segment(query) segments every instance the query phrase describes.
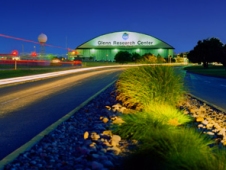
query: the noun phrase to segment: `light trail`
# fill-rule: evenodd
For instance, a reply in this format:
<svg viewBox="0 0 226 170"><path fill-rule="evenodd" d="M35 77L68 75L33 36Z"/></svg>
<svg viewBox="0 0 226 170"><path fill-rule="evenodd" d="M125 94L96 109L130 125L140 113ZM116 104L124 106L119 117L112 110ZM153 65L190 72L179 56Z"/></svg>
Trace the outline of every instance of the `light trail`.
<svg viewBox="0 0 226 170"><path fill-rule="evenodd" d="M116 67L114 66L102 66L98 67L82 68L81 69L71 70L61 71L49 73L39 74L38 75L26 76L13 78L9 78L0 80L0 85L3 85L15 83L26 81L34 80L37 79L48 78L62 75L74 73L79 72L90 70L99 69L99 68L112 67Z"/></svg>
<svg viewBox="0 0 226 170"><path fill-rule="evenodd" d="M90 70L105 68L122 67L133 67L149 65L169 65L167 64L129 64L125 65L120 65L104 66L100 66L85 68L81 68L77 69L54 72L41 74L29 76L25 76L13 78L0 79L0 85L4 85L9 84L21 82L33 80L47 78L54 77L62 75L74 73L79 72ZM174 65L180 65L180 63L173 63L175 64L170 64L171 66Z"/></svg>
<svg viewBox="0 0 226 170"><path fill-rule="evenodd" d="M11 36L3 34L0 34L1 37L13 39L17 40L22 41L28 42L36 44L41 44L37 41L29 40L21 38ZM70 48L65 48L60 46L56 46L49 44L43 44L46 46L57 48L65 49L69 51L70 50L74 50Z"/></svg>
<svg viewBox="0 0 226 170"><path fill-rule="evenodd" d="M106 66L100 66L94 67L84 68L69 70L54 72L41 74L29 76L24 76L20 77L12 78L1 79L0 81L0 85L4 85L16 83L23 82L27 81L40 79L54 77L62 75L74 73L79 72L90 70L105 68L122 67L129 67L133 66L146 65L144 64L130 64L126 65L122 65Z"/></svg>

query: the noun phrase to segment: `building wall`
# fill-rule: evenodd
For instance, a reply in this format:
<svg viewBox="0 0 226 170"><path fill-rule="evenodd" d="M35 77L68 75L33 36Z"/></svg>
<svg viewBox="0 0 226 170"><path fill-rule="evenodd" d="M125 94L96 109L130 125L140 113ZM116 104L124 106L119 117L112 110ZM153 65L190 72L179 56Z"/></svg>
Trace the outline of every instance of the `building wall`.
<svg viewBox="0 0 226 170"><path fill-rule="evenodd" d="M94 60L99 61L114 61L114 58L116 54L120 51L127 51L130 53L135 53L135 52L141 55L143 55L147 53L151 53L157 56L158 54L163 57L166 58L170 56L174 57L173 56L173 49L128 49L124 48L126 49L79 49L75 50L77 51L79 56L88 57L94 57Z"/></svg>

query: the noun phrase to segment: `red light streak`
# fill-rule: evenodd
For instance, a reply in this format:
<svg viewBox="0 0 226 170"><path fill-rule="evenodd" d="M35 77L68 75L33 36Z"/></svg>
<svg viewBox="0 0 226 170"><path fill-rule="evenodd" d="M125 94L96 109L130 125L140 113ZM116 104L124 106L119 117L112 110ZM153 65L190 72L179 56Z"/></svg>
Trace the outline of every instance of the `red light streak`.
<svg viewBox="0 0 226 170"><path fill-rule="evenodd" d="M0 34L1 37L13 39L21 41L30 42L30 43L41 44L39 42L25 39L11 36L2 34ZM65 48L60 46L56 46L49 44L45 44L43 45L56 48L67 49L68 51L73 50L69 48Z"/></svg>

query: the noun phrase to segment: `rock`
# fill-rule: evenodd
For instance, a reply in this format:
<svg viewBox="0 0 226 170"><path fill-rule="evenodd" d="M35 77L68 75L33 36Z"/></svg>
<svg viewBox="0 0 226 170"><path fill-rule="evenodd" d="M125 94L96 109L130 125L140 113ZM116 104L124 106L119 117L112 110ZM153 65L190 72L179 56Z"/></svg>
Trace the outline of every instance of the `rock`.
<svg viewBox="0 0 226 170"><path fill-rule="evenodd" d="M206 128L210 130L211 129L213 128L213 124L210 123L206 125Z"/></svg>
<svg viewBox="0 0 226 170"><path fill-rule="evenodd" d="M114 124L118 124L119 125L125 122L123 120L121 117L115 117L115 121L114 119L112 123Z"/></svg>
<svg viewBox="0 0 226 170"><path fill-rule="evenodd" d="M198 127L199 128L204 128L204 125L203 124L199 124Z"/></svg>
<svg viewBox="0 0 226 170"><path fill-rule="evenodd" d="M110 169L113 168L114 168L114 164L109 160L106 160L102 162L105 167Z"/></svg>
<svg viewBox="0 0 226 170"><path fill-rule="evenodd" d="M99 170L105 167L100 163L95 161L94 160L91 164L92 170Z"/></svg>
<svg viewBox="0 0 226 170"><path fill-rule="evenodd" d="M90 151L88 148L84 147L80 147L78 148L81 154L84 155L88 154Z"/></svg>
<svg viewBox="0 0 226 170"><path fill-rule="evenodd" d="M113 135L111 138L110 143L112 146L118 146L120 141L121 141L121 137L117 135Z"/></svg>
<svg viewBox="0 0 226 170"><path fill-rule="evenodd" d="M111 139L113 141L117 141L117 142L121 141L121 137L118 135L113 135Z"/></svg>
<svg viewBox="0 0 226 170"><path fill-rule="evenodd" d="M202 124L207 125L208 123L208 121L207 120L204 120L203 119Z"/></svg>
<svg viewBox="0 0 226 170"><path fill-rule="evenodd" d="M111 151L116 155L118 155L121 151L121 149L115 146L114 147L108 148L107 147L107 151Z"/></svg>
<svg viewBox="0 0 226 170"><path fill-rule="evenodd" d="M189 111L191 114L195 114L197 111L198 110L194 108L190 108Z"/></svg>
<svg viewBox="0 0 226 170"><path fill-rule="evenodd" d="M102 135L112 136L112 131L110 130L106 130L102 132Z"/></svg>
<svg viewBox="0 0 226 170"><path fill-rule="evenodd" d="M113 146L106 140L102 143L107 146Z"/></svg>
<svg viewBox="0 0 226 170"><path fill-rule="evenodd" d="M105 106L105 108L108 108L106 109L111 110L111 107L109 106Z"/></svg>
<svg viewBox="0 0 226 170"><path fill-rule="evenodd" d="M211 132L207 132L205 133L212 136L216 134L212 132Z"/></svg>
<svg viewBox="0 0 226 170"><path fill-rule="evenodd" d="M91 154L92 158L97 159L99 158L99 155L97 154L92 154L92 156Z"/></svg>
<svg viewBox="0 0 226 170"><path fill-rule="evenodd" d="M84 139L87 139L89 137L89 133L86 131L84 134Z"/></svg>
<svg viewBox="0 0 226 170"><path fill-rule="evenodd" d="M218 135L223 135L221 136L225 137L225 133L226 129L224 128L222 128L218 133Z"/></svg>
<svg viewBox="0 0 226 170"><path fill-rule="evenodd" d="M89 145L89 146L93 148L96 146L96 142L95 144L94 142Z"/></svg>
<svg viewBox="0 0 226 170"><path fill-rule="evenodd" d="M205 108L202 106L200 106L199 111L199 113L205 114L206 112L206 108Z"/></svg>
<svg viewBox="0 0 226 170"><path fill-rule="evenodd" d="M105 123L106 123L110 120L109 119L105 117L101 120Z"/></svg>
<svg viewBox="0 0 226 170"><path fill-rule="evenodd" d="M92 132L90 138L91 136L91 139L95 141L99 139L100 138L100 134L99 136L96 132Z"/></svg>
<svg viewBox="0 0 226 170"><path fill-rule="evenodd" d="M196 121L199 122L203 122L204 121L204 117L200 117L200 116L196 118Z"/></svg>
<svg viewBox="0 0 226 170"><path fill-rule="evenodd" d="M115 113L117 111L122 107L121 104L118 103L112 106L112 109Z"/></svg>

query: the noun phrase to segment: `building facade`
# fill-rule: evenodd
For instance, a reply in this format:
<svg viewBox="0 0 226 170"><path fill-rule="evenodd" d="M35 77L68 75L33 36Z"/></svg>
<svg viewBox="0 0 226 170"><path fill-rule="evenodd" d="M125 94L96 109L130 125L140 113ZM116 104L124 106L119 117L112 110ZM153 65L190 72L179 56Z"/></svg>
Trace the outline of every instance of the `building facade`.
<svg viewBox="0 0 226 170"><path fill-rule="evenodd" d="M114 58L116 54L120 51L126 51L130 53L137 53L141 55L148 53L154 54L155 56L159 55L165 58L170 57L168 56L173 56L174 51L174 47L168 44L163 41L152 36L140 33L127 31L122 31L120 32L115 32L107 34L102 35L92 39L82 44L75 49L76 55L80 57L86 58L90 58L96 61L114 61Z"/></svg>

